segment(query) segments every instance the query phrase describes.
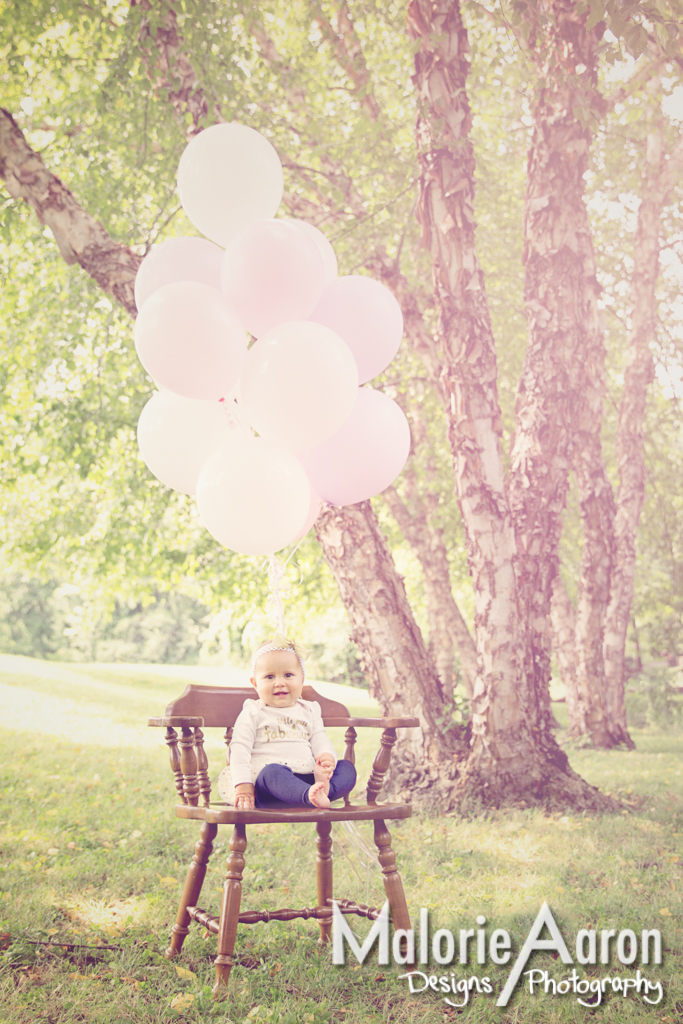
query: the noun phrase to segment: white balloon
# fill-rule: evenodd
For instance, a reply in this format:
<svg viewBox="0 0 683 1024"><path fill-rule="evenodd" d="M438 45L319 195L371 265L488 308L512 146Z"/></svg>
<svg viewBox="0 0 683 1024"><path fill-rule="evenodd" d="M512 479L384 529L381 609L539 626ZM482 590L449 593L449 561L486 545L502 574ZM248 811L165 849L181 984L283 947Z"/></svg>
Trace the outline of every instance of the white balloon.
<svg viewBox="0 0 683 1024"><path fill-rule="evenodd" d="M188 399L166 390L154 394L143 409L138 422L137 435L140 452L146 465L159 480L171 488L191 495L195 494L199 473L211 454L219 447L230 440L232 431L222 402Z"/></svg>
<svg viewBox="0 0 683 1024"><path fill-rule="evenodd" d="M197 485L197 503L201 519L208 530L221 544L241 554L258 555L275 552L293 541L301 531L309 511L311 488L306 474L298 460L282 447L263 438L236 438L212 454L202 470Z"/></svg>
<svg viewBox="0 0 683 1024"><path fill-rule="evenodd" d="M252 128L233 122L209 127L193 138L182 154L178 169L178 190L182 206L193 225L213 241L224 247L241 231L251 223L274 216L280 204L283 190L283 172L277 153L269 141Z"/></svg>
<svg viewBox="0 0 683 1024"><path fill-rule="evenodd" d="M260 435L278 442L296 454L315 447L334 434L350 415L356 401L358 378L357 366L351 351L344 341L330 329L309 321L295 321L277 326L262 336L247 353L241 376L242 405L249 423Z"/></svg>

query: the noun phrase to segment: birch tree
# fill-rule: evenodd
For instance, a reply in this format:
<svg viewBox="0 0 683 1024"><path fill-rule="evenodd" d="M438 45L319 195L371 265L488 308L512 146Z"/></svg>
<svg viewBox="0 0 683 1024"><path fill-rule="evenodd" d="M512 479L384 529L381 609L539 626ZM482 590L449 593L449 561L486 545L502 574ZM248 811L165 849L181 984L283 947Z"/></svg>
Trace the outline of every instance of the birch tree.
<svg viewBox="0 0 683 1024"><path fill-rule="evenodd" d="M471 749L460 731L446 728L447 694L420 631L371 504L323 513L316 532L342 596L373 692L387 710L420 715L421 727L400 749L393 786L418 793L418 804L443 807L515 800L558 807L609 808L610 802L576 775L553 738L549 700L551 603L570 465L577 465L586 531L584 576L598 582L582 597L584 691L602 656L602 629L612 551L604 517L605 476L599 440L604 370L594 262L583 192L593 122L601 103L596 77L602 31L596 8L568 2L511 5L509 12L519 59L539 85L533 108L524 222L528 342L521 380L510 466L502 443L506 413L499 398L499 369L486 284L478 255L475 227L475 159L468 94L469 40L458 2L413 0L407 11L410 50L399 9L311 3L283 13L275 4L236 10L216 2L197 21L195 5L143 2L82 16L97 21L94 46L101 101L114 125L120 85L131 124L126 141L158 206L151 237L179 217L172 196L172 168L186 139L216 120L245 120L270 132L286 171L286 212L318 223L338 241L345 271L372 273L393 289L404 311L406 338L446 411L455 489L466 534L476 609L473 647L468 648L473 685ZM54 237L65 260L80 264L100 289L133 316L132 280L147 241L127 240L120 216L108 210L105 225L71 193L29 142L9 110L0 113L0 172L12 201L25 201ZM192 571L205 572L212 558L194 533L196 550ZM402 485L387 497L400 520L410 494ZM425 568L448 608L448 579ZM115 172L134 189L134 176L120 159ZM159 509L181 509L155 490ZM668 8L654 19L669 37ZM419 249L414 228L419 225L429 258ZM59 153L68 153L69 134L61 131ZM136 110L131 80L145 97ZM145 388L140 374L135 393L137 408ZM417 179L417 225L410 211ZM605 703L590 712L599 727ZM443 559L436 534L431 559Z"/></svg>

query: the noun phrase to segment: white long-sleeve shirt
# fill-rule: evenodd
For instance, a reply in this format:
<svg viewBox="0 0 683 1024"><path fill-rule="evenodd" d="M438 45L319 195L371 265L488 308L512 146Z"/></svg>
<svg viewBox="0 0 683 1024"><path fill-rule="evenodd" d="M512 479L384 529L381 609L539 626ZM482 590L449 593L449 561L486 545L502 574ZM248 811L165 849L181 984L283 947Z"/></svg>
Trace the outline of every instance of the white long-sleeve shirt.
<svg viewBox="0 0 683 1024"><path fill-rule="evenodd" d="M304 774L313 772L316 757L325 752L330 754L337 760L334 749L324 730L320 706L317 701L308 701L300 698L291 707L279 708L269 706L261 699L247 699L240 714L235 722L230 749L230 767L233 787L243 783L254 783L259 773L266 764L275 763L286 765L294 772Z"/></svg>

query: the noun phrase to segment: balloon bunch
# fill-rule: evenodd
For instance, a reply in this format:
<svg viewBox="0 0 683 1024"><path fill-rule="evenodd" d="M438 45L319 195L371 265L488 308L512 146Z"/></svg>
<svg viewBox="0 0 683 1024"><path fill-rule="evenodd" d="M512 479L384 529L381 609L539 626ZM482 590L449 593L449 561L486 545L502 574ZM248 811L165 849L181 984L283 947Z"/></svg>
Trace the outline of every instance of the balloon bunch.
<svg viewBox="0 0 683 1024"><path fill-rule="evenodd" d="M207 237L177 237L154 247L141 263L135 282L136 304L135 345L142 364L159 388L142 411L137 429L141 456L154 475L169 487L196 496L201 519L211 534L225 546L244 554L269 554L303 537L316 519L323 502L344 506L370 497L388 487L404 466L411 442L407 420L398 405L380 391L359 387L385 369L398 351L404 322L397 301L382 284L364 276L337 276L337 260L331 244L319 229L301 220L274 219L284 190L281 161L269 141L248 126L232 123L208 127L188 144L178 166L178 187L182 205L191 222ZM256 339L249 349L247 331Z"/></svg>

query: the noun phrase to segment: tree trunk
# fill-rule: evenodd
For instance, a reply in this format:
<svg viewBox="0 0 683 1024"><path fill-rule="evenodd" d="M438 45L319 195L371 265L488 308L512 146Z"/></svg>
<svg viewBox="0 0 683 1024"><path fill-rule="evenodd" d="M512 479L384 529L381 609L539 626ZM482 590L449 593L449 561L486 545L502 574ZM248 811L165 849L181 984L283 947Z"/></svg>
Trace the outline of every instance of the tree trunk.
<svg viewBox="0 0 683 1024"><path fill-rule="evenodd" d="M424 501L419 508L413 500L407 508L394 486L390 486L382 493L403 535L415 552L422 566L429 624L429 652L432 658L446 699L452 697L454 688L454 646L458 652L463 681L467 696L471 698L476 674L476 647L452 593L447 552L443 540L443 531L433 523L433 509Z"/></svg>
<svg viewBox="0 0 683 1024"><path fill-rule="evenodd" d="M526 671L535 678L535 692L546 695L550 671L550 604L559 564L558 550L575 434L583 436L588 450L579 466L585 526L584 593L577 618L582 653L577 665L577 682L591 736L607 739L600 691L592 689L590 675L600 657L603 602L609 580L610 558L600 534L603 473L599 445L601 363L603 358L592 242L583 196L590 139L583 112L587 104L601 110L595 89L598 30L585 31L586 16L577 15L574 3L557 1L548 6L542 27L532 23L532 37L545 60L539 70L543 84L535 111L525 206L525 300L530 334L517 401L517 427L512 455L510 497L518 544L517 571L523 620L526 630ZM538 699L541 719L549 712L548 704ZM597 437L585 439L590 427ZM532 21L537 8L531 7L529 17Z"/></svg>
<svg viewBox="0 0 683 1024"><path fill-rule="evenodd" d="M506 491L500 447L501 419L496 383L496 355L482 273L478 267L474 245L474 155L468 136L471 120L466 91L468 41L457 1L412 0L408 9L408 30L420 42L415 58L415 84L420 103L417 132L420 172L418 216L431 257L439 309L443 358L442 385L455 468L456 488L468 539L468 551L476 602L476 641L480 667L473 698L473 747L458 790L463 799L502 804L514 798L551 805L599 806L605 799L575 775L552 736L548 693L549 659L540 667L526 654L524 616L536 614L527 596L538 588L523 578L524 609L520 610L515 569L516 544ZM538 574L552 577L557 537L552 533L548 571L544 566L545 538L538 536L536 516L521 532L521 539L533 542L532 564L521 563L535 584ZM532 507L548 505L547 485L539 473ZM550 591L541 628L547 632ZM517 472L523 461L517 454Z"/></svg>
<svg viewBox="0 0 683 1024"><path fill-rule="evenodd" d="M678 179L683 169L683 143L679 142L668 160L660 126L648 136L634 251L634 270L631 283L632 314L628 342L628 356L618 422L617 445L619 480L615 526L616 554L607 613L604 646L606 681L606 703L610 718L628 738L624 699L625 675L625 646L631 606L635 566L637 528L644 498L645 472L643 457L643 425L648 387L654 378L654 364L650 347L656 335L656 310L655 289L659 268L660 230L661 214L671 187ZM659 80L655 100L659 106Z"/></svg>
<svg viewBox="0 0 683 1024"><path fill-rule="evenodd" d="M565 689L568 718L568 733L570 737L576 738L584 733L584 713L576 682L576 651L575 647L576 627L576 616L575 611L559 573L554 581L551 606L552 645L560 672L560 677Z"/></svg>
<svg viewBox="0 0 683 1024"><path fill-rule="evenodd" d="M602 324L597 302L599 291L591 232L583 196L590 141L583 111L588 108L601 115L605 105L597 92L596 50L602 30L585 30L586 15L579 15L572 0L556 0L547 12L551 19L541 28L535 23L536 9L531 7L530 17L544 62L540 69L545 85L535 112L535 125L530 154L525 216L526 305L529 322L529 345L521 382L511 492L520 549L519 567L531 636L530 653L541 684L550 650L546 622L558 566L561 511L566 502L569 462L573 463L579 491L584 538L576 622L576 682L581 698L581 727L594 745L611 747L625 740L619 729L611 728L603 703L605 676L602 650L614 549L614 500L602 457L600 434L603 408L605 351ZM534 547L534 535L545 548Z"/></svg>
<svg viewBox="0 0 683 1024"><path fill-rule="evenodd" d="M475 646L466 623L453 597L448 556L441 527L436 523L440 484L422 403L409 396L396 396L411 424L411 455L402 474L403 500L393 485L384 490L383 495L404 537L412 547L422 566L429 625L429 652L434 662L446 700L452 699L454 688L454 650L457 650L463 684L468 697L472 696L477 667ZM420 480L417 471L418 459L421 469Z"/></svg>
<svg viewBox="0 0 683 1024"><path fill-rule="evenodd" d="M371 692L388 716L417 715L422 727L400 737L392 761L391 775L387 785L389 792L404 792L418 807L448 809L453 807L453 783L459 771L453 753L464 742L461 730L443 731L444 700L440 683L409 605L404 588L369 501L342 508L327 507L316 521L315 529L351 620L352 638L358 649Z"/></svg>

